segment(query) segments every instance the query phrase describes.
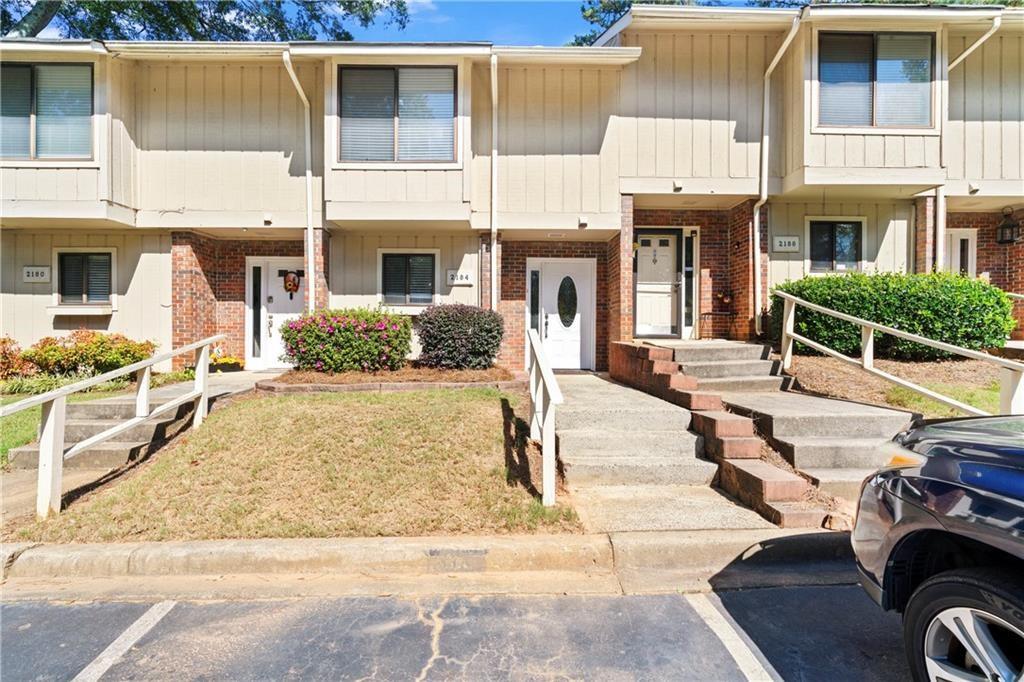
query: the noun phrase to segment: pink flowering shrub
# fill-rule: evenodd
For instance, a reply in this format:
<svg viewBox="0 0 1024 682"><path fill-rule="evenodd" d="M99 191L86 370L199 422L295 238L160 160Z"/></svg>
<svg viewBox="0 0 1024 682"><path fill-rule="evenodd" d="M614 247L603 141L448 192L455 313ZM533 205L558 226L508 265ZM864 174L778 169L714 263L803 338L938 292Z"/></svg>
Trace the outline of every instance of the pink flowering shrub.
<svg viewBox="0 0 1024 682"><path fill-rule="evenodd" d="M286 350L283 359L293 364L299 370L327 372L397 370L403 366L410 351L411 321L409 317L387 313L377 309L343 309L339 310L323 310L306 314L284 325L281 331Z"/></svg>

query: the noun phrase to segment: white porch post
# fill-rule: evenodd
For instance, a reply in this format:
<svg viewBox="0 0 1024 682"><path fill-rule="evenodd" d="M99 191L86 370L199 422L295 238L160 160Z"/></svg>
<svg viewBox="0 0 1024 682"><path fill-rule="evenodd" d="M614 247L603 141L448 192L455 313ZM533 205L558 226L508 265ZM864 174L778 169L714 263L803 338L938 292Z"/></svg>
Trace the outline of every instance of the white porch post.
<svg viewBox="0 0 1024 682"><path fill-rule="evenodd" d="M208 409L208 379L210 355L210 346L207 344L196 350L196 358L194 388L199 394L196 401L193 413L193 427L198 428L204 422Z"/></svg>
<svg viewBox="0 0 1024 682"><path fill-rule="evenodd" d="M60 396L42 405L41 429L39 443L38 483L36 511L39 518L47 518L51 513L59 514L61 506L63 458L64 453L66 396Z"/></svg>
<svg viewBox="0 0 1024 682"><path fill-rule="evenodd" d="M788 298L783 301L783 311L781 337L781 346L782 368L788 370L792 364L793 348L794 342L792 335L795 330L795 303Z"/></svg>
<svg viewBox="0 0 1024 682"><path fill-rule="evenodd" d="M1000 384L1000 413L1010 415L1024 415L1024 373L1016 370L1004 367L1001 371Z"/></svg>

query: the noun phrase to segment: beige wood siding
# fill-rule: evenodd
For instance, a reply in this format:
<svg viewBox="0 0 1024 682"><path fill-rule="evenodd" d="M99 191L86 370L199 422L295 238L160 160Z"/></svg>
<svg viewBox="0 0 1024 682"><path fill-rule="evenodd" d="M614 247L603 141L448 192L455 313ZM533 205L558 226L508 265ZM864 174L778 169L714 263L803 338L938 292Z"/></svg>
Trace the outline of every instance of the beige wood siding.
<svg viewBox="0 0 1024 682"><path fill-rule="evenodd" d="M2 311L2 334L13 336L24 348L45 336L60 335L82 327L122 333L136 340L153 340L164 351L169 350L171 341L171 238L169 233L112 231L106 232L18 230L5 229L0 232L2 247L2 273L0 277L0 307ZM52 303L53 283L23 283L21 279L23 265L52 265L53 249L64 246L79 247L116 247L117 309L110 317L86 317L54 316L46 310Z"/></svg>
<svg viewBox="0 0 1024 682"><path fill-rule="evenodd" d="M497 210L502 213L557 214L610 213L618 211L618 146L615 139L614 123L620 92L620 70L616 68L517 66L499 67L499 141ZM486 210L487 191L483 182L475 180L474 210ZM475 143L488 146L477 152L489 156L489 123L482 126L487 137L479 134Z"/></svg>
<svg viewBox="0 0 1024 682"><path fill-rule="evenodd" d="M950 179L1018 180L1024 178L1024 31L1005 26L949 74L949 116L946 130L945 159ZM950 36L950 55L958 55L977 38L976 34L955 35Z"/></svg>
<svg viewBox="0 0 1024 682"><path fill-rule="evenodd" d="M108 66L111 89L108 100L110 111L110 160L108 170L110 181L110 198L112 202L131 208L137 208L137 172L138 153L136 127L136 87L135 76L137 67L134 62L116 59L110 61Z"/></svg>
<svg viewBox="0 0 1024 682"><path fill-rule="evenodd" d="M283 66L278 63L156 63L139 64L136 83L139 136L139 209L168 212L253 210L302 212L305 208L304 114L302 104ZM323 79L321 65L298 63L295 70L313 106L313 169L318 180L322 166ZM315 206L321 203L321 182L315 182Z"/></svg>
<svg viewBox="0 0 1024 682"><path fill-rule="evenodd" d="M763 72L782 39L780 34L702 32L698 33L626 32L622 44L642 47L640 62L623 68L621 91L621 117L618 128L621 150L618 168L623 177L678 178L753 178L758 174Z"/></svg>
<svg viewBox="0 0 1024 682"><path fill-rule="evenodd" d="M884 203L869 203L853 200L823 203L802 203L771 202L769 221L769 274L770 286L792 279L798 279L806 275L805 259L809 258L806 231L806 218L811 217L839 216L848 217L862 217L866 218L862 240L862 256L866 272L907 272L908 264L913 262L913 204L904 200ZM771 250L775 236L797 236L802 250L796 253L782 253Z"/></svg>
<svg viewBox="0 0 1024 682"><path fill-rule="evenodd" d="M27 168L5 167L0 170L0 195L4 200L37 201L45 200L50 201L95 201L99 199L99 186L100 168Z"/></svg>
<svg viewBox="0 0 1024 682"><path fill-rule="evenodd" d="M804 166L805 111L804 94L805 75L809 67L805 61L805 55L807 42L798 36L791 44L773 76L772 89L773 93L772 110L772 136L770 144L770 175L782 177Z"/></svg>
<svg viewBox="0 0 1024 682"><path fill-rule="evenodd" d="M334 232L330 244L330 259L331 307L375 307L378 303L378 249L404 248L417 249L440 249L440 258L437 266L440 272L440 302L445 303L459 303L479 305L479 237L475 234L466 232L446 234L427 233L418 235L371 232L362 233L348 232ZM474 274L474 285L450 287L446 284L446 269L457 269Z"/></svg>
<svg viewBox="0 0 1024 682"><path fill-rule="evenodd" d="M463 200L463 170L341 170L335 169L330 171L327 193L327 201L366 202L459 202Z"/></svg>

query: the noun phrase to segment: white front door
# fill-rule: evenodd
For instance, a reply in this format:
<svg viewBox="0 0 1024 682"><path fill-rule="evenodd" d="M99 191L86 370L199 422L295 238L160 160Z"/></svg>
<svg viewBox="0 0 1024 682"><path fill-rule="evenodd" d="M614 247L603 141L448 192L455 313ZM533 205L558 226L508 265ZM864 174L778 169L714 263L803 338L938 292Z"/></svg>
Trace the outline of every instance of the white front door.
<svg viewBox="0 0 1024 682"><path fill-rule="evenodd" d="M976 277L977 230L973 229L953 228L955 229L947 229L946 242L946 269L951 272L971 277Z"/></svg>
<svg viewBox="0 0 1024 682"><path fill-rule="evenodd" d="M548 361L554 369L594 369L594 354L596 275L596 262L592 259L527 259L528 285L528 325L539 332Z"/></svg>
<svg viewBox="0 0 1024 682"><path fill-rule="evenodd" d="M678 334L680 281L678 276L677 257L678 238L676 234L648 235L639 236L639 244L636 254L636 298L637 334L665 336Z"/></svg>
<svg viewBox="0 0 1024 682"><path fill-rule="evenodd" d="M271 258L267 259L247 259L246 349L246 367L252 369L284 368L289 366L282 358L285 350L280 330L283 325L302 314L304 307L304 288L306 284L302 258ZM293 291L295 282L298 276L298 289Z"/></svg>

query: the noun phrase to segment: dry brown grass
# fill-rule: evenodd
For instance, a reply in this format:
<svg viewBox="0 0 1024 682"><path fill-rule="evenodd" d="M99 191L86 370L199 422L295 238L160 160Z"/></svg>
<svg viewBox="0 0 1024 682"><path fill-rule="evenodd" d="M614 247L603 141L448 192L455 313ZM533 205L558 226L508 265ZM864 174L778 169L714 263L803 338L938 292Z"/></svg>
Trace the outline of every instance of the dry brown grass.
<svg viewBox="0 0 1024 682"><path fill-rule="evenodd" d="M513 375L505 368L495 367L484 370L467 369L463 370L448 370L414 366L408 366L395 371L367 372L343 372L333 374L309 371L289 371L276 378L277 382L296 384L338 384L423 382L428 383L496 382L514 380Z"/></svg>
<svg viewBox="0 0 1024 682"><path fill-rule="evenodd" d="M58 518L6 529L8 539L67 542L292 537L393 536L527 532L579 532L575 516L568 507L544 508L530 490L536 469L512 410L525 408L525 398L489 389L464 389L375 394L353 393L273 396L242 399L213 413L200 431L159 454L126 477L75 502Z"/></svg>

